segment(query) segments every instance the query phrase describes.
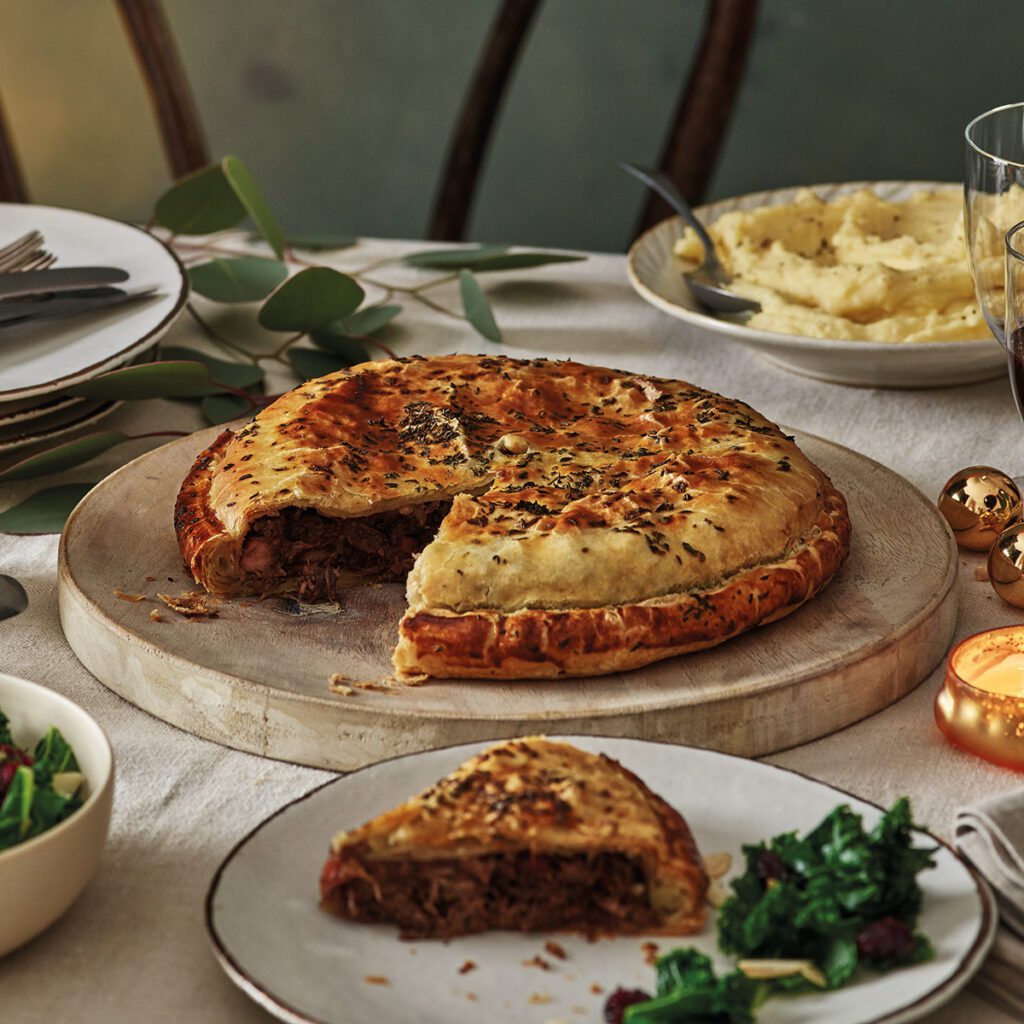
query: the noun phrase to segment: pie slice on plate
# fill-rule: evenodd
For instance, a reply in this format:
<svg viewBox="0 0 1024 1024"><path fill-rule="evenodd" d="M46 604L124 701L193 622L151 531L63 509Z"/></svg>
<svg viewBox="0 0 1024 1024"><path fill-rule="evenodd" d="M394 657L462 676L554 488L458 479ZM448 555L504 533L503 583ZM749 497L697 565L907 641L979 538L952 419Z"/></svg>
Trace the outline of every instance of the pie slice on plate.
<svg viewBox="0 0 1024 1024"><path fill-rule="evenodd" d="M455 355L370 362L302 385L275 402L237 433L226 432L201 454L182 486L174 515L179 544L195 580L217 595L292 595L304 600L336 599L349 585L407 580L408 612L401 622L394 664L400 675L513 678L592 675L627 669L709 646L793 612L831 579L849 550L850 524L844 498L780 429L743 404L683 382L564 362Z"/></svg>
<svg viewBox="0 0 1024 1024"><path fill-rule="evenodd" d="M443 938L495 929L523 931L569 931L587 934L691 934L703 926L708 882L693 838L683 818L615 760L538 736L501 743L474 757L426 791L356 829L336 836L320 879L323 906L352 921L395 923L404 937Z"/></svg>

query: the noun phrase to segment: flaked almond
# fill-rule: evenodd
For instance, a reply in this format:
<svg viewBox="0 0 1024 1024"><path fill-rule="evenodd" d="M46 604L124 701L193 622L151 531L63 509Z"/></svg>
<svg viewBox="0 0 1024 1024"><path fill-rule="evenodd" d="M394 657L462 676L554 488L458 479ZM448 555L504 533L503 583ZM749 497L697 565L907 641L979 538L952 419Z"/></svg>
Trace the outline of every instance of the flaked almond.
<svg viewBox="0 0 1024 1024"><path fill-rule="evenodd" d="M124 591L119 588L114 588L113 594L117 599L130 602L140 602L146 600L146 596L142 594L128 592Z"/></svg>
<svg viewBox="0 0 1024 1024"><path fill-rule="evenodd" d="M828 988L828 980L820 969L812 962L808 961L800 972L802 976L812 984L821 988Z"/></svg>
<svg viewBox="0 0 1024 1024"><path fill-rule="evenodd" d="M827 984L819 971L812 961L796 959L749 959L740 961L737 966L742 973L753 980L769 980L798 975L809 976L804 972L813 971Z"/></svg>
<svg viewBox="0 0 1024 1024"><path fill-rule="evenodd" d="M729 899L730 894L727 888L718 881L713 879L710 883L706 895L706 900L712 907L719 908Z"/></svg>
<svg viewBox="0 0 1024 1024"><path fill-rule="evenodd" d="M509 454L517 455L524 454L529 451L530 445L526 438L518 434L508 433L499 438L497 445L501 450Z"/></svg>
<svg viewBox="0 0 1024 1024"><path fill-rule="evenodd" d="M725 875L729 870L732 864L732 856L727 852L718 852L707 855L703 859L703 864L706 874L712 879L716 879Z"/></svg>

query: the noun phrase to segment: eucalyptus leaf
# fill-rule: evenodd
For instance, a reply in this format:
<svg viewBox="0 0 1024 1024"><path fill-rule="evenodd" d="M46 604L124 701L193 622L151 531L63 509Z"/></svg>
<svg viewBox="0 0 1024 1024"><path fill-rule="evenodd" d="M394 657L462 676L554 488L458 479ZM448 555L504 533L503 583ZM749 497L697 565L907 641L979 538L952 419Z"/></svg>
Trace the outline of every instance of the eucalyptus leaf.
<svg viewBox="0 0 1024 1024"><path fill-rule="evenodd" d="M312 332L310 336L314 343L320 348L331 353L343 362L346 367L369 361L373 358L366 347L360 340L351 337L323 332Z"/></svg>
<svg viewBox="0 0 1024 1024"><path fill-rule="evenodd" d="M488 301L474 275L467 269L462 269L459 274L460 293L464 311L468 320L483 337L494 342L502 342L501 334Z"/></svg>
<svg viewBox="0 0 1024 1024"><path fill-rule="evenodd" d="M295 371L304 381L324 376L351 365L334 354L309 348L294 347L288 350L287 356Z"/></svg>
<svg viewBox="0 0 1024 1024"><path fill-rule="evenodd" d="M224 176L233 190L238 200L252 219L260 233L270 245L278 259L283 258L285 245L284 235L276 219L271 212L263 196L247 168L237 157L227 156L221 162L220 166Z"/></svg>
<svg viewBox="0 0 1024 1024"><path fill-rule="evenodd" d="M285 264L277 260L255 257L226 258L215 258L209 262L190 267L188 273L193 290L213 301L228 303L254 302L264 298L287 277L288 271Z"/></svg>
<svg viewBox="0 0 1024 1024"><path fill-rule="evenodd" d="M328 251L344 249L355 245L358 239L352 236L342 235L334 235L327 233L289 233L286 237L286 243L294 248L310 251Z"/></svg>
<svg viewBox="0 0 1024 1024"><path fill-rule="evenodd" d="M333 333L349 336L370 335L379 330L401 313L402 308L399 304L370 306L357 312L330 326L329 330Z"/></svg>
<svg viewBox="0 0 1024 1024"><path fill-rule="evenodd" d="M509 245L496 245L492 244L449 250L429 250L406 255L402 260L408 265L423 268L452 270L474 267L482 261L498 257L509 249Z"/></svg>
<svg viewBox="0 0 1024 1024"><path fill-rule="evenodd" d="M84 436L21 460L0 473L0 482L5 482L29 479L54 474L84 463L113 447L129 439L124 433L117 431L105 431Z"/></svg>
<svg viewBox="0 0 1024 1024"><path fill-rule="evenodd" d="M200 403L200 409L205 419L213 426L239 418L254 411L253 407L241 397L233 394L217 394L205 396Z"/></svg>
<svg viewBox="0 0 1024 1024"><path fill-rule="evenodd" d="M576 262L585 260L587 256L573 254L545 252L519 252L517 253L507 253L483 260L473 265L472 269L477 273L530 268L552 264Z"/></svg>
<svg viewBox="0 0 1024 1024"><path fill-rule="evenodd" d="M214 165L194 172L178 180L155 203L154 214L157 223L177 234L204 235L234 227L245 218L246 209L220 166Z"/></svg>
<svg viewBox="0 0 1024 1024"><path fill-rule="evenodd" d="M66 389L66 393L79 397L94 398L106 400L138 400L156 398L174 398L197 397L219 390L211 382L205 364L197 361L159 361L113 370Z"/></svg>
<svg viewBox="0 0 1024 1024"><path fill-rule="evenodd" d="M40 491L18 504L0 513L0 533L31 534L59 533L71 512L81 499L94 487L96 483L72 483L58 486Z"/></svg>
<svg viewBox="0 0 1024 1024"><path fill-rule="evenodd" d="M364 291L355 280L347 275L327 267L310 267L301 271L282 283L263 304L258 317L260 324L269 330L306 332L328 328L336 321L346 318L356 311L364 298Z"/></svg>
<svg viewBox="0 0 1024 1024"><path fill-rule="evenodd" d="M197 350L181 346L161 346L161 358L173 361L196 361L206 366L210 386L204 395L216 389L216 385L248 390L264 381L265 372L261 367L254 364L228 361L215 358Z"/></svg>

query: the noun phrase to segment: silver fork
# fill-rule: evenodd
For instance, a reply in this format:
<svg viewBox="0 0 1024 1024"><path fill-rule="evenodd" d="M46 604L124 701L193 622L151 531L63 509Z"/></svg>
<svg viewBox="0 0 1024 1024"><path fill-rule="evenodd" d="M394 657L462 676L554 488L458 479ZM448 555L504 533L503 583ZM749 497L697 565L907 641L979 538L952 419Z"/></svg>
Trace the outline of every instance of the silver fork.
<svg viewBox="0 0 1024 1024"><path fill-rule="evenodd" d="M32 231L0 249L0 272L8 272L45 269L56 261L56 257L42 249L43 237L38 231Z"/></svg>

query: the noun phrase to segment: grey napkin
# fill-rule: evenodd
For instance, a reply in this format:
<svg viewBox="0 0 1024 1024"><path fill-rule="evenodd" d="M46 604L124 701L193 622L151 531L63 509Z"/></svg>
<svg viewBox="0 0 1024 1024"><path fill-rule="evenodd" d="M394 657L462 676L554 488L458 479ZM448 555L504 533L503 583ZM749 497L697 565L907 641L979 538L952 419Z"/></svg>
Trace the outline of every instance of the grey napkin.
<svg viewBox="0 0 1024 1024"><path fill-rule="evenodd" d="M1024 789L997 796L958 810L955 821L955 843L958 849L988 881L996 897L1001 923L992 952L971 985L977 992L1019 1018L1024 1020Z"/></svg>

